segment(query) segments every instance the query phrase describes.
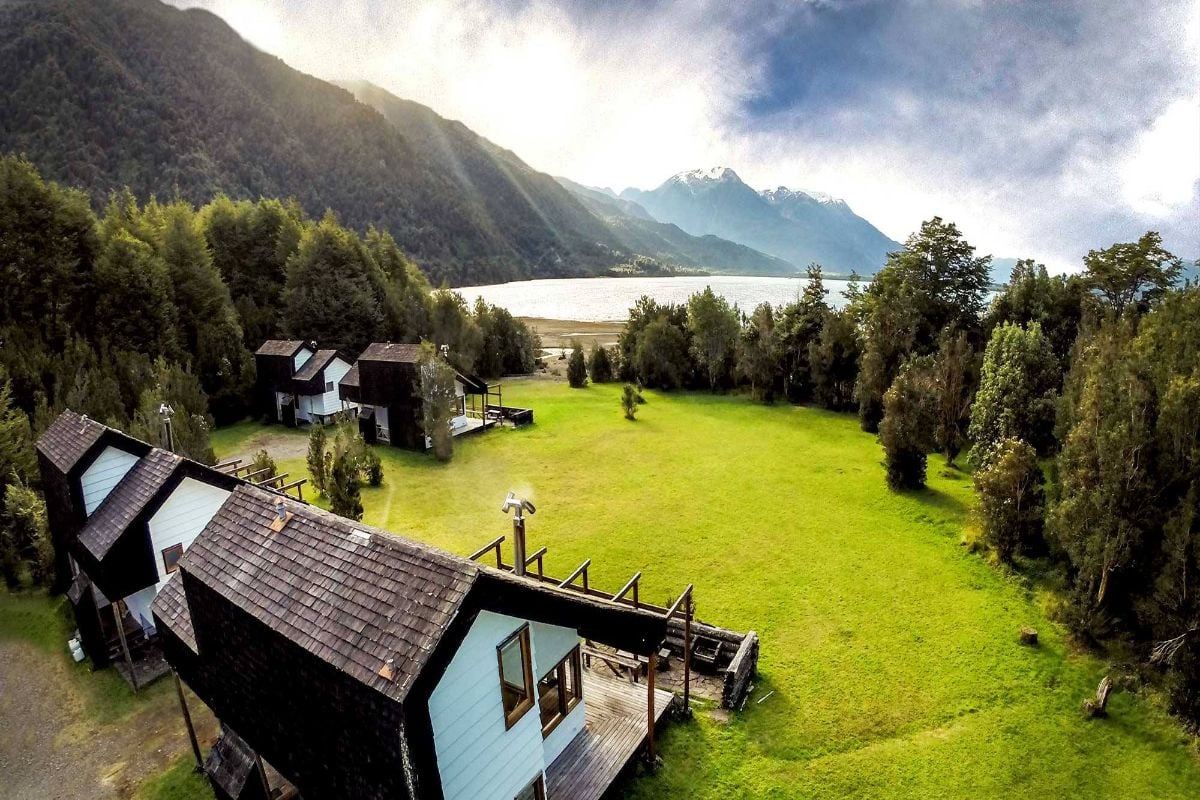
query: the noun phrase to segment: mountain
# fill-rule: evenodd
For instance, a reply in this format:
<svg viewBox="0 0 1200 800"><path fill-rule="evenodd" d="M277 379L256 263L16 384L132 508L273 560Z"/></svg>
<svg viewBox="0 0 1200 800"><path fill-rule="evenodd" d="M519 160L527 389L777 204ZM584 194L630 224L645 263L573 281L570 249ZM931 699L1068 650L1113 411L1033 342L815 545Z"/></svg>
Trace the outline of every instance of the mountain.
<svg viewBox="0 0 1200 800"><path fill-rule="evenodd" d="M674 224L658 222L641 205L598 189L584 186L564 178L557 178L558 182L578 197L591 212L604 221L623 248L660 260L673 262L688 267L699 267L714 271L731 271L760 274L791 274L797 270L794 264L712 235L693 236Z"/></svg>
<svg viewBox="0 0 1200 800"><path fill-rule="evenodd" d="M740 243L800 266L816 261L833 273L847 273L854 269L864 275L873 274L884 262L887 253L901 246L854 212L845 202L817 193L780 188L759 193L745 184L733 170L724 166L676 174L654 190L625 189L619 197L640 204L657 220L674 223L687 232L696 235L714 235Z"/></svg>
<svg viewBox="0 0 1200 800"><path fill-rule="evenodd" d="M356 100L351 92L299 72L248 44L217 16L199 9L180 10L153 0L0 2L0 94L6 101L0 120L0 152L22 152L50 179L84 188L99 205L112 191L128 185L138 197L175 195L199 204L222 192L234 197L295 197L311 215L333 208L344 223L361 230L373 225L386 229L437 281L486 282L549 275L592 274L626 258L617 237L571 193L502 149L422 106L391 98L385 115Z"/></svg>

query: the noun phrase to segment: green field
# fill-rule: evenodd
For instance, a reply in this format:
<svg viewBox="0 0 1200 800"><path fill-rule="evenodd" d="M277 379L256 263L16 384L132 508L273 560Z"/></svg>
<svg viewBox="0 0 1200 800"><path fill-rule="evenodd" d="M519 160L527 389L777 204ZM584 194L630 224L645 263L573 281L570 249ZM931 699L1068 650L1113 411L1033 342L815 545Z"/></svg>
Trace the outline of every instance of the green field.
<svg viewBox="0 0 1200 800"><path fill-rule="evenodd" d="M860 432L854 417L783 405L766 408L739 397L650 393L635 424L621 419L617 385L575 390L547 381L513 381L504 386L505 402L535 408L537 425L520 431L498 430L460 441L453 463L384 448L385 486L363 491L367 522L465 554L510 528L498 507L509 489L529 496L539 509L529 523L530 549L548 545L547 573L563 575L590 556L592 585L615 589L641 569L643 598L663 603L694 582L699 617L731 628L757 630L762 642L759 685L745 711L723 724L702 709L693 722L670 727L661 750L664 768L630 786L633 798L844 797L1197 798L1200 794L1200 764L1195 743L1163 712L1156 696L1116 693L1107 720L1084 721L1079 706L1104 674L1105 661L1075 652L1045 614L1046 598L1022 579L1003 573L960 544L972 502L970 479L931 457L928 491L896 496L885 489L875 437ZM265 429L248 424L216 432L218 455L241 453ZM274 429L273 443L301 453L303 435ZM1023 625L1037 627L1043 644L1032 650L1016 642ZM293 475L304 472L301 457L280 461Z"/></svg>

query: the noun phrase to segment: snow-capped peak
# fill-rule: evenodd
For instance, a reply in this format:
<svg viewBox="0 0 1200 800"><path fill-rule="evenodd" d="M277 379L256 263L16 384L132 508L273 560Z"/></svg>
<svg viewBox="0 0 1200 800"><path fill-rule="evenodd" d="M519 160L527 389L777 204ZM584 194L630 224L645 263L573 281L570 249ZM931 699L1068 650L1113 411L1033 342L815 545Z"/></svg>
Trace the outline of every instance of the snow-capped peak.
<svg viewBox="0 0 1200 800"><path fill-rule="evenodd" d="M735 181L740 182L740 177L730 168L721 166L709 167L711 168L693 170L679 173L673 177L671 181L688 184L703 183L726 181Z"/></svg>
<svg viewBox="0 0 1200 800"><path fill-rule="evenodd" d="M794 190L784 186L780 186L775 189L762 192L762 196L770 202L777 203L800 198L807 198L824 205L846 204L844 200L821 191L800 189Z"/></svg>

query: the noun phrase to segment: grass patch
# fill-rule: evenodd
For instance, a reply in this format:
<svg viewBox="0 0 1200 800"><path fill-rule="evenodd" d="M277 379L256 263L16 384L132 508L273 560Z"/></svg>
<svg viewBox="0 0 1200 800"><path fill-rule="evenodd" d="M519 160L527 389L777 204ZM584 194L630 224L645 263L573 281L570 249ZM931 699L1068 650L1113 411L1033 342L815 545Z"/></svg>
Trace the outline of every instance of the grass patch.
<svg viewBox="0 0 1200 800"><path fill-rule="evenodd" d="M174 688L169 680L159 680L135 695L118 673L111 668L92 673L89 661L76 664L70 658L66 642L75 632L68 602L62 597L51 598L40 592L11 593L0 591L0 639L29 643L66 666L71 685L81 696L89 716L102 723L118 722L144 709L170 702Z"/></svg>
<svg viewBox="0 0 1200 800"><path fill-rule="evenodd" d="M213 793L204 775L196 771L194 760L188 755L176 760L169 768L159 775L148 779L142 783L135 796L136 800L211 800Z"/></svg>
<svg viewBox="0 0 1200 800"><path fill-rule="evenodd" d="M615 385L576 390L548 381L513 381L504 386L505 403L535 408L536 426L459 439L454 461L443 466L426 456L381 447L385 485L362 490L367 522L465 554L510 528L498 509L508 489L527 495L539 508L529 523L529 548L548 546L547 572L562 576L590 556L592 585L614 589L642 569L642 597L662 604L694 581L698 616L729 627L757 630L762 638L761 679L755 697L775 693L721 725L702 712L693 723L669 727L662 746L664 769L631 785L629 798L895 797L1192 798L1200 796L1200 766L1192 743L1152 696L1115 695L1109 720L1084 721L1079 702L1093 692L1107 665L1094 657L1075 655L1027 581L993 568L960 544L974 500L970 476L931 456L927 491L896 495L885 488L879 446L850 416L782 405L767 408L737 397L647 392L636 423L622 419ZM246 440L272 430L249 425L217 433L218 453L244 451ZM1043 644L1035 650L1016 644L1022 625L1037 627ZM280 463L295 476L304 474L303 457Z"/></svg>

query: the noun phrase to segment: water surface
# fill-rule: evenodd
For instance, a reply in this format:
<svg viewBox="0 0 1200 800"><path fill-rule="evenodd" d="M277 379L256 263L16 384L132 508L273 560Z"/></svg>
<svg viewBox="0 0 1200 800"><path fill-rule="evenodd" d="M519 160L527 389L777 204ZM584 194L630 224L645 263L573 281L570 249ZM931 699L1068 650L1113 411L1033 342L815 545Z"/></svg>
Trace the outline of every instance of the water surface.
<svg viewBox="0 0 1200 800"><path fill-rule="evenodd" d="M641 295L648 295L663 303L683 303L691 295L708 286L747 313L765 300L775 306L795 301L806 282L805 278L737 276L710 276L704 277L606 278L550 279L512 282L503 284L464 287L456 289L472 304L478 296L492 304L505 308L515 316L594 322L627 320L629 309ZM844 291L848 283L840 280L826 280L827 302L839 308L845 305Z"/></svg>

